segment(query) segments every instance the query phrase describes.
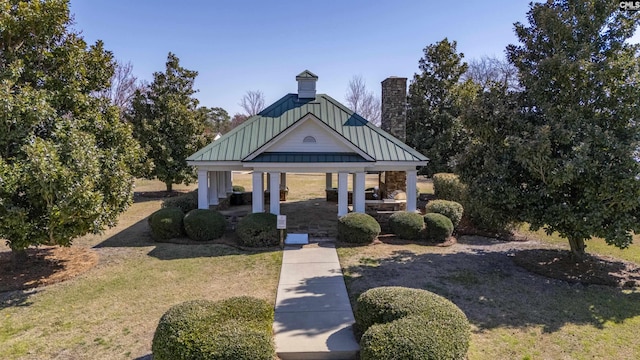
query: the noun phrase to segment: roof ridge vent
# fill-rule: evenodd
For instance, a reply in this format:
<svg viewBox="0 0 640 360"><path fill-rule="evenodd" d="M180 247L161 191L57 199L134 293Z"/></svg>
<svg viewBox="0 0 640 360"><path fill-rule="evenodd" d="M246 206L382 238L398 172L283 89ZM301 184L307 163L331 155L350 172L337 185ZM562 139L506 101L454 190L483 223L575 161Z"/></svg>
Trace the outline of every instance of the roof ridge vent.
<svg viewBox="0 0 640 360"><path fill-rule="evenodd" d="M316 83L318 79L318 76L308 70L306 70L296 76L296 80L298 83L298 99L314 99L316 96Z"/></svg>

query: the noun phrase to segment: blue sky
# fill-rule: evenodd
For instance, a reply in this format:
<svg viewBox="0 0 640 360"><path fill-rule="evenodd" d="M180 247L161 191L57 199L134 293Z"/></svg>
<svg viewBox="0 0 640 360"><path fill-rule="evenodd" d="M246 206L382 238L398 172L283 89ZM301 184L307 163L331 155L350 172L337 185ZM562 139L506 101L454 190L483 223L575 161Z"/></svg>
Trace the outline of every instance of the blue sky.
<svg viewBox="0 0 640 360"><path fill-rule="evenodd" d="M150 0L71 0L71 10L75 18L75 28L81 31L88 44L101 39L118 60L132 63L134 72L138 78L151 81L153 71L163 71L168 52L173 52L180 58L182 66L199 72L196 82L197 96L203 106L225 108L231 115L241 111L240 100L247 90L262 90L268 105L288 93L297 91L295 75L307 68L319 76L318 91L343 101L349 80L355 75L362 75L369 89L379 95L381 81L390 76L412 77L418 70L418 62L425 46L447 38L458 42L458 51L464 53L466 60L487 55L503 56L505 45L517 42L512 28L515 21L525 22L529 0L458 1L394 0L258 1L238 0L184 1Z"/></svg>

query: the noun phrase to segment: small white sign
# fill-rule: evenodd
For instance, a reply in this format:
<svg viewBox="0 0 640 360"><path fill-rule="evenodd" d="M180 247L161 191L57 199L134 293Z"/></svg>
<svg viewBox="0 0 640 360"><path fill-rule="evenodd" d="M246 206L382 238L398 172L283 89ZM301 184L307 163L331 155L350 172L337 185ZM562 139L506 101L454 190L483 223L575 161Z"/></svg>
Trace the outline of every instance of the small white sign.
<svg viewBox="0 0 640 360"><path fill-rule="evenodd" d="M277 229L286 229L286 215L277 215Z"/></svg>

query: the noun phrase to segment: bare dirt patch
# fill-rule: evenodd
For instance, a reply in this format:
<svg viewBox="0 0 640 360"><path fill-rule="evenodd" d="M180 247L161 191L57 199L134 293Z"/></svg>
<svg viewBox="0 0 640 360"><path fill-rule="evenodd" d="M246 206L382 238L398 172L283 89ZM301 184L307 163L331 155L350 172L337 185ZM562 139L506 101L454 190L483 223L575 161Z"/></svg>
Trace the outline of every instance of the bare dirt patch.
<svg viewBox="0 0 640 360"><path fill-rule="evenodd" d="M26 289L49 285L67 280L87 271L96 265L98 261L98 255L91 249L80 247L42 247L27 250L28 258L28 262L17 268L12 266L11 259L11 252L0 252L0 292Z"/></svg>

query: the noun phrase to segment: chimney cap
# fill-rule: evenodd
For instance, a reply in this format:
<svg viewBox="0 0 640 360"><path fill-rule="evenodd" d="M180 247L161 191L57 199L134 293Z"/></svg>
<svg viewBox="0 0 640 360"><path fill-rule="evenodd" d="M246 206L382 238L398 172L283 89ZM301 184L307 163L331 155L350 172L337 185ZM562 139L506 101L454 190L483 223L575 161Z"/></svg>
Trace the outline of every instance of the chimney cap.
<svg viewBox="0 0 640 360"><path fill-rule="evenodd" d="M307 69L296 76L296 80L301 80L312 79L317 80L318 78L319 77Z"/></svg>

